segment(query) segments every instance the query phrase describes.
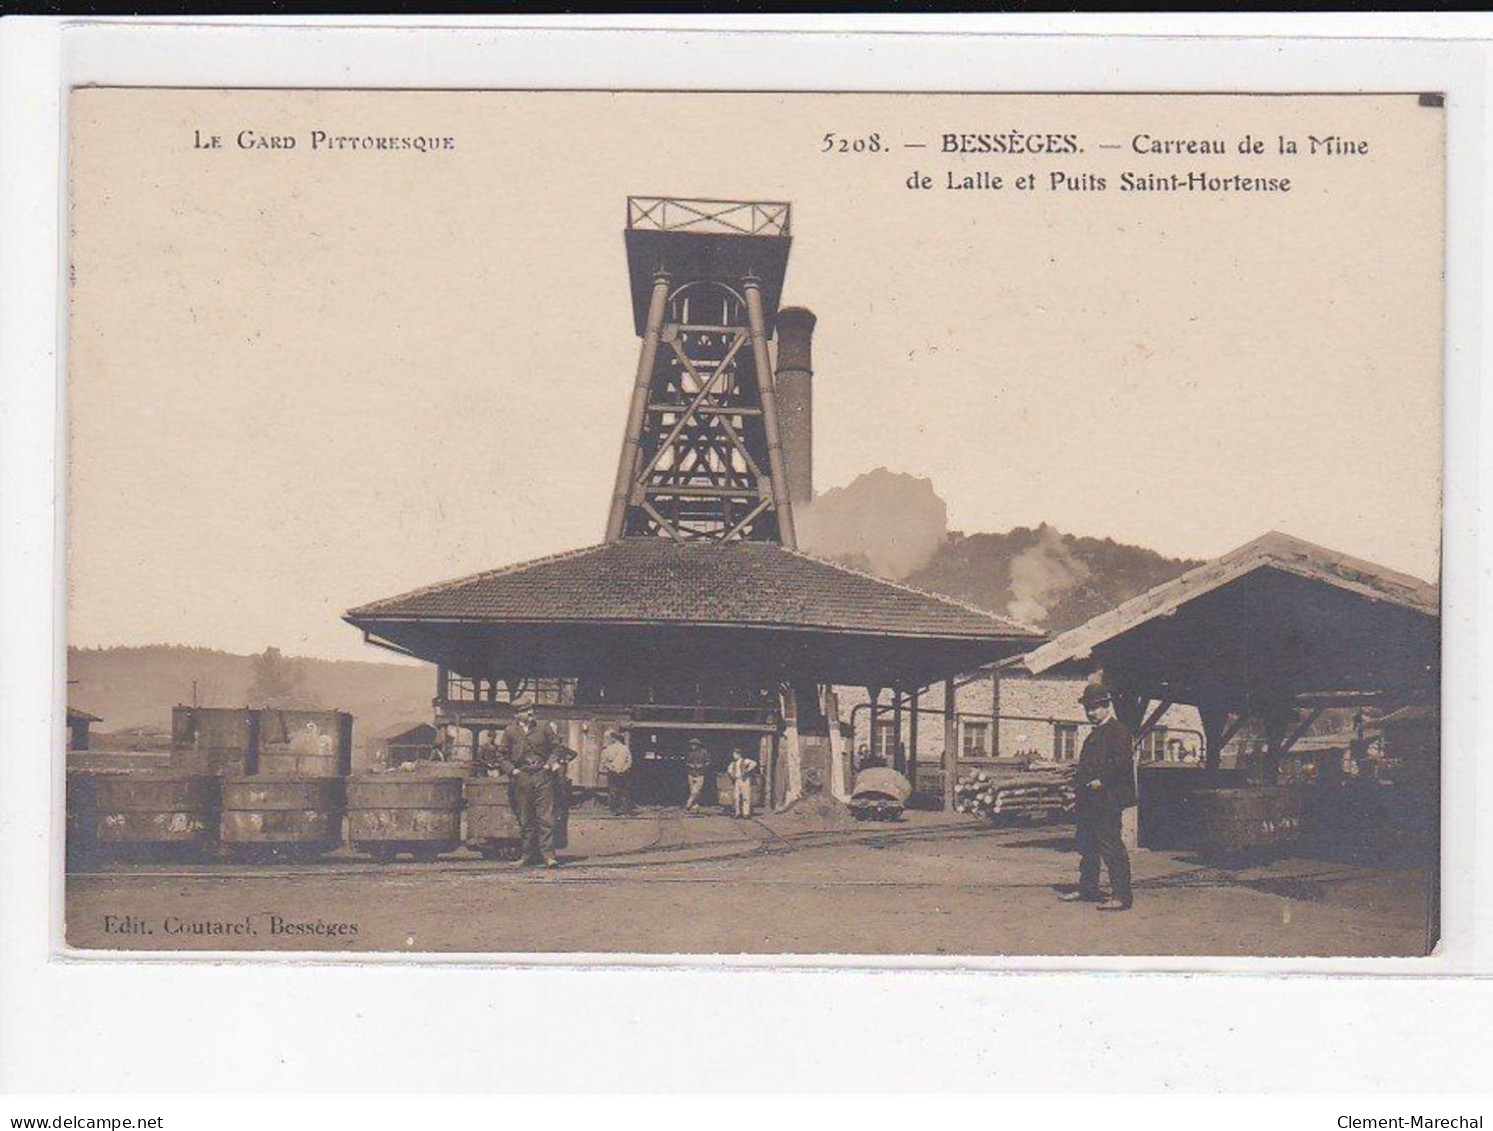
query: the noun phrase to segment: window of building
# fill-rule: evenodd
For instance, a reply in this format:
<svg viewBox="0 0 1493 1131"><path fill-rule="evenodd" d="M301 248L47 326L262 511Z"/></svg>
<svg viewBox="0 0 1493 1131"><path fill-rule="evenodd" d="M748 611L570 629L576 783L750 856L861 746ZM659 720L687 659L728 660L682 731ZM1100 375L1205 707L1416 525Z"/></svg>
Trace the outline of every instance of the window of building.
<svg viewBox="0 0 1493 1131"><path fill-rule="evenodd" d="M883 721L877 720L872 729L871 752L890 764L894 761L896 729L894 721Z"/></svg>
<svg viewBox="0 0 1493 1131"><path fill-rule="evenodd" d="M516 688L507 682L467 677L451 672L447 676L446 699L453 702L474 703L488 702L505 703L532 702L548 705L569 705L574 703L575 680L550 678L520 681Z"/></svg>
<svg viewBox="0 0 1493 1131"><path fill-rule="evenodd" d="M567 679L539 679L531 682L529 688L530 694L538 704L569 705L574 703L574 691L575 681Z"/></svg>
<svg viewBox="0 0 1493 1131"><path fill-rule="evenodd" d="M1166 757L1168 733L1166 728L1158 726L1149 731L1141 741L1141 760L1152 761L1164 761Z"/></svg>
<svg viewBox="0 0 1493 1131"><path fill-rule="evenodd" d="M447 700L466 702L475 701L479 698L479 681L461 676L453 672L448 672L444 696Z"/></svg>
<svg viewBox="0 0 1493 1131"><path fill-rule="evenodd" d="M1056 761L1071 761L1076 759L1078 751L1078 724L1059 723L1054 726L1054 739L1053 756Z"/></svg>
<svg viewBox="0 0 1493 1131"><path fill-rule="evenodd" d="M962 736L961 757L965 759L981 759L989 757L989 723L983 722L965 721L962 726Z"/></svg>

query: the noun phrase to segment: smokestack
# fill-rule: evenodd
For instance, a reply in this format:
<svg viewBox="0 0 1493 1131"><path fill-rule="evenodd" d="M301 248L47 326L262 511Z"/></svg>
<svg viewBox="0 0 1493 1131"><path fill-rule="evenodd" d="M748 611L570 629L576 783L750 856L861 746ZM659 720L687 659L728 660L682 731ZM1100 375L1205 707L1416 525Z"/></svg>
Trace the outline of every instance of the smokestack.
<svg viewBox="0 0 1493 1131"><path fill-rule="evenodd" d="M812 337L817 319L810 310L800 307L785 307L778 311L776 322L777 351L774 384L777 401L779 430L790 502L796 507L810 503L813 497L812 450L812 368L811 351Z"/></svg>

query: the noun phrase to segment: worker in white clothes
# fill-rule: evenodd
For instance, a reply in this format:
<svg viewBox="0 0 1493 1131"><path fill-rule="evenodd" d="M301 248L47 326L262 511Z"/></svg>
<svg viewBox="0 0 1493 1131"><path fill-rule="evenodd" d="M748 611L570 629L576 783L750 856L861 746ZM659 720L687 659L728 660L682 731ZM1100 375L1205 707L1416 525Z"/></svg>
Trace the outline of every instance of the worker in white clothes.
<svg viewBox="0 0 1493 1131"><path fill-rule="evenodd" d="M601 769L607 773L609 807L612 815L627 815L634 812L631 796L630 785L633 758L624 732L615 729L607 732L606 740L601 752Z"/></svg>
<svg viewBox="0 0 1493 1131"><path fill-rule="evenodd" d="M744 754L740 747L733 747L731 759L726 771L733 784L733 816L737 818L750 818L752 814L752 802L756 776L759 771L758 763Z"/></svg>

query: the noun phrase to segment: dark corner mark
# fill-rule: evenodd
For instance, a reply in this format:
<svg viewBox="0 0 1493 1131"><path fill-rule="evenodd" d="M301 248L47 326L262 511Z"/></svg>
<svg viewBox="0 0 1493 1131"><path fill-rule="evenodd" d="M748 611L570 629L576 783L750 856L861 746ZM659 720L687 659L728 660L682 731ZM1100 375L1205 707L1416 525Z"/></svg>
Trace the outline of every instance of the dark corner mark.
<svg viewBox="0 0 1493 1131"><path fill-rule="evenodd" d="M1436 108L1440 108L1444 106L1445 102L1445 96L1441 93L1421 93L1418 98L1418 103L1420 107Z"/></svg>

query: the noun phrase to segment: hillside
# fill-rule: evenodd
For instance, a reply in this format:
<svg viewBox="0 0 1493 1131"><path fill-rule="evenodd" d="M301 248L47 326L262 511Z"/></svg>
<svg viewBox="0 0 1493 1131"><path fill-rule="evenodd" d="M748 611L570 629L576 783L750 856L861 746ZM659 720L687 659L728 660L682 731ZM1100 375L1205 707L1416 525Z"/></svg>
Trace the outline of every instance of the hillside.
<svg viewBox="0 0 1493 1131"><path fill-rule="evenodd" d="M1020 527L1005 533L949 534L926 566L905 577L908 583L1019 619L1052 633L1065 631L1202 563L1198 561L1169 558L1148 549L1101 539L1065 535L1045 524L1035 529Z"/></svg>
<svg viewBox="0 0 1493 1131"><path fill-rule="evenodd" d="M965 534L947 529L947 507L931 481L882 467L859 475L848 484L825 491L797 513L800 546L807 551L859 569L950 596L1053 632L1066 630L1201 563L1167 557L1150 550L1105 539L1068 536L1045 524L998 533Z"/></svg>
<svg viewBox="0 0 1493 1131"><path fill-rule="evenodd" d="M172 706L192 703L195 680L198 702L207 706L240 706L249 704L256 657L194 647L155 645L139 647L69 648L68 659L69 702L104 719L96 728L102 734L138 726L169 726ZM405 719L416 721L429 717L435 684L431 667L287 657L298 678L297 705L346 710L355 716L355 742Z"/></svg>

